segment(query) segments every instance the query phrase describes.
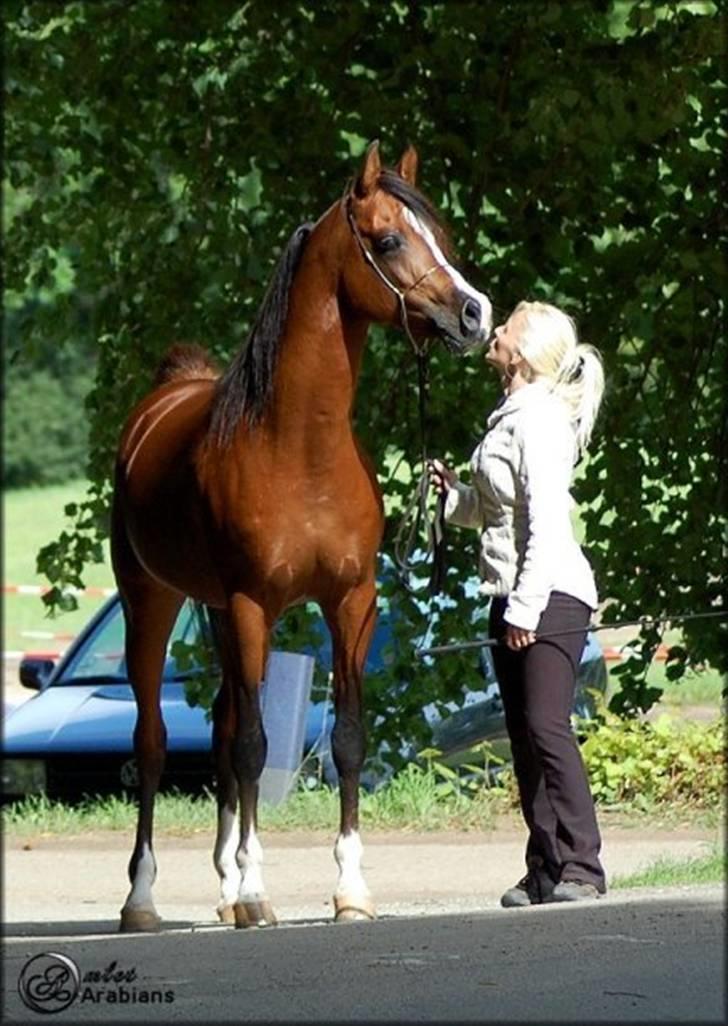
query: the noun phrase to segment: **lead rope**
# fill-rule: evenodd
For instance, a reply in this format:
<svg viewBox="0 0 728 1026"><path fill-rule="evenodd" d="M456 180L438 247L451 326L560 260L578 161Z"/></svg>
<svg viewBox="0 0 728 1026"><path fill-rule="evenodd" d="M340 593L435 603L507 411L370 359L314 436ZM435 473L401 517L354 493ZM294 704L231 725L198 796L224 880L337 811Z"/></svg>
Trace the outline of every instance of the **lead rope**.
<svg viewBox="0 0 728 1026"><path fill-rule="evenodd" d="M427 593L432 599L443 592L446 575L446 549L444 507L445 500L444 495L438 496L436 508L432 521L430 521L427 503L429 484L428 472L426 403L428 386L426 353L417 351L418 388L418 413L422 469L411 499L403 513L394 538L394 557L401 582L409 593L415 595L416 591L411 586L408 578L421 561L415 562L412 558L423 527L426 535L425 558L432 557L432 564ZM430 618L434 612L431 602Z"/></svg>
<svg viewBox="0 0 728 1026"><path fill-rule="evenodd" d="M579 634L586 631L593 632L630 627L648 628L657 627L661 632L666 629L667 625L701 619L728 619L728 611L693 612L682 614L667 614L661 617L646 616L636 620L597 624L589 624L584 627L573 628L536 634L536 640ZM427 648L419 646L415 650L415 655L421 658L436 655L482 648L490 648L505 645L504 639L487 637L471 641L443 644Z"/></svg>
<svg viewBox="0 0 728 1026"><path fill-rule="evenodd" d="M430 524L427 507L428 487L426 430L427 356L426 345L420 348L411 331L406 306L406 296L417 288L425 279L443 266L438 261L403 290L388 278L364 244L351 208L352 198L348 185L342 200L346 217L364 260L388 289L396 296L399 306L401 323L416 356L418 373L418 408L422 469L411 500L402 517L394 538L394 558L402 584L410 594L415 594L407 577L416 568L411 558L424 523L427 538L426 556L432 555L433 563L428 588L431 599L444 590L446 571L444 496L438 496L434 518ZM431 603L430 620L435 614Z"/></svg>

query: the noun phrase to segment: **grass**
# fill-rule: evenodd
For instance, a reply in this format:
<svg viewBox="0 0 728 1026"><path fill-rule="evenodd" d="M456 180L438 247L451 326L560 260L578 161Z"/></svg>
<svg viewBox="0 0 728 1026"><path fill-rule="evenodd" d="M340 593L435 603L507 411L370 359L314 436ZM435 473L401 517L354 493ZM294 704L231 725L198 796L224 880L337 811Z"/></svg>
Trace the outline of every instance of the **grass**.
<svg viewBox="0 0 728 1026"><path fill-rule="evenodd" d="M33 795L4 807L2 815L4 829L10 834L53 836L58 835L74 835L95 831L132 832L136 828L137 803L126 796L111 796L87 798L77 803L71 803L50 799L44 795ZM182 836L190 835L212 829L215 823L215 801L210 795L195 797L174 793L158 795L155 810L155 828L162 832Z"/></svg>
<svg viewBox="0 0 728 1026"><path fill-rule="evenodd" d="M14 585L43 585L48 582L36 571L36 558L39 548L56 539L68 523L63 510L68 503L81 501L85 495L86 483L80 480L66 484L35 489L20 489L3 493L4 531L3 555L4 559L3 583ZM89 596L79 597L79 609L50 619L39 596L8 594L4 596L3 650L62 651L104 600ZM114 587L113 576L107 554L105 563L88 567L84 577L86 586ZM60 638L33 638L33 631L65 635Z"/></svg>
<svg viewBox="0 0 728 1026"><path fill-rule="evenodd" d="M724 883L726 879L726 855L715 847L711 852L684 859L658 858L643 869L629 875L617 876L611 881L611 887L615 889Z"/></svg>
<svg viewBox="0 0 728 1026"><path fill-rule="evenodd" d="M670 681L665 678L665 664L653 662L648 671L648 682L652 685L663 689L662 701L674 706L693 705L714 706L719 709L723 703L722 691L726 688L726 679L715 669L691 670L679 681Z"/></svg>
<svg viewBox="0 0 728 1026"><path fill-rule="evenodd" d="M443 794L443 783L432 773L412 764L376 793L360 792L360 816L363 829L415 831L486 829L493 825L498 814L509 809L505 791L497 788L480 790L474 798L448 784L448 792ZM72 835L95 831L134 832L138 807L133 799L123 796L96 797L69 804L43 795L35 795L4 806L2 816L4 829L10 835ZM331 830L339 821L339 799L337 791L324 787L308 790L302 787L280 806L261 805L258 818L261 829L274 831L311 830ZM171 792L158 795L155 808L155 831L177 836L187 836L215 830L216 806L212 794L192 796Z"/></svg>
<svg viewBox="0 0 728 1026"><path fill-rule="evenodd" d="M425 767L411 762L376 793L360 792L360 814L362 829L369 831L394 830L405 832L488 830L515 816L514 793L507 780L500 786L486 786L484 776L476 780L460 779L435 763ZM124 796L88 797L70 804L38 794L3 806L2 823L8 836L69 836L101 831L133 833L137 814L136 799ZM259 810L259 826L266 831L331 831L339 821L339 793L325 786L309 789L301 782L285 803L274 807L262 803ZM657 829L690 825L714 829L721 818L720 810L697 808L694 802L676 802L648 807L625 804L598 807L599 817L621 827L653 825ZM216 803L209 791L195 797L174 791L158 794L155 809L155 830L169 836L188 836L215 831Z"/></svg>
<svg viewBox="0 0 728 1026"><path fill-rule="evenodd" d="M724 706L723 691L726 687L725 677L717 670L710 668L688 671L680 681L669 681L666 676L666 668L664 662L653 660L647 671L647 681L649 685L662 690L661 704L674 707L693 706L713 707L718 713ZM613 674L613 667L609 665L609 675L608 694L610 698L620 690L620 680Z"/></svg>

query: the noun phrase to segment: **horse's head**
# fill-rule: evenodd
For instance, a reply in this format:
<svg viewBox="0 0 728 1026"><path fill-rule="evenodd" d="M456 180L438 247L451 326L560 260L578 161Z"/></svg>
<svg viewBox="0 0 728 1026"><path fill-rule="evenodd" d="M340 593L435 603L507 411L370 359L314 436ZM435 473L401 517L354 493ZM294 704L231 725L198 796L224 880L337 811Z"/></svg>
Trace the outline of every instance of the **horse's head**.
<svg viewBox="0 0 728 1026"><path fill-rule="evenodd" d="M343 273L347 297L354 308L376 322L401 324L419 349L418 341L436 334L453 350L462 352L483 341L491 331L492 308L488 297L471 286L449 262L447 236L432 206L415 188L418 159L415 148L408 147L394 170L383 169L380 162L378 142L369 145L358 179L342 203L351 233Z"/></svg>

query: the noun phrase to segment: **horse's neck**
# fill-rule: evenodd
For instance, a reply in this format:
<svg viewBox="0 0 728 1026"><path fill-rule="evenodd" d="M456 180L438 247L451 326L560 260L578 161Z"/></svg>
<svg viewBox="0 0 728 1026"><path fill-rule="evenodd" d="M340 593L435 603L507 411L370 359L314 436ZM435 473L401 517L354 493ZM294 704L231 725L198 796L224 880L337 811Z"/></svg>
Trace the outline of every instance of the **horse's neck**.
<svg viewBox="0 0 728 1026"><path fill-rule="evenodd" d="M278 437L289 439L294 446L297 441L315 442L328 448L338 443L342 436L351 434L351 418L362 355L369 323L355 318L342 308L338 294L338 277L333 269L324 272L325 261L321 260L316 250L335 245L335 224L327 231L325 222L320 237L312 237L291 290L287 323L275 376L274 387L266 419Z"/></svg>

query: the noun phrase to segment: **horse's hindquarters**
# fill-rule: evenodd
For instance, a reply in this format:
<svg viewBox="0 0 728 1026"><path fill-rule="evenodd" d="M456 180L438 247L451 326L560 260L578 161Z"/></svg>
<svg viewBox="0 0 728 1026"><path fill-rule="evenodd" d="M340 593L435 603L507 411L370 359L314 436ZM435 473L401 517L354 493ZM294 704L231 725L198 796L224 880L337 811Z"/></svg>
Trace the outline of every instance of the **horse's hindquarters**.
<svg viewBox="0 0 728 1026"><path fill-rule="evenodd" d="M121 442L117 464L112 525L112 557L120 588L128 576L137 575L140 568L160 583L208 604L221 606L224 599L209 548L204 511L195 469L196 455L207 425L213 389L212 381L183 381L158 388L140 404L129 419Z"/></svg>

